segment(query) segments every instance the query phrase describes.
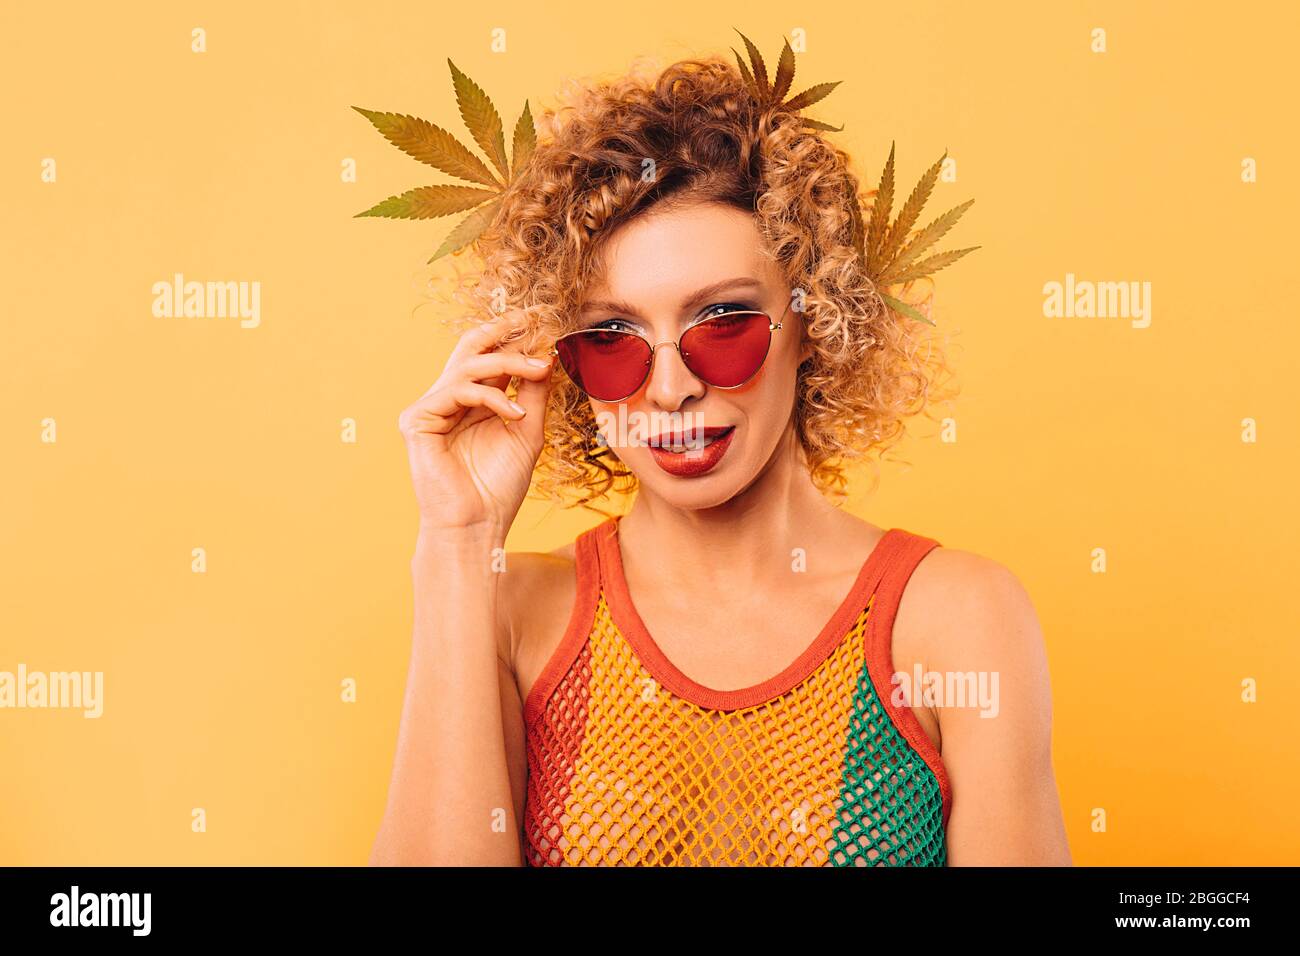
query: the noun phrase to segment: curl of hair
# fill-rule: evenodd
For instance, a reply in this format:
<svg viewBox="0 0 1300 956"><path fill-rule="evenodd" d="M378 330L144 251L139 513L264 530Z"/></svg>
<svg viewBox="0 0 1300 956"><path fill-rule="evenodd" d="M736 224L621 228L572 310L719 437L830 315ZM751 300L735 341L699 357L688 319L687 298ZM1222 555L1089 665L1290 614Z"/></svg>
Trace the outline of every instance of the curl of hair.
<svg viewBox="0 0 1300 956"><path fill-rule="evenodd" d="M905 435L907 419L955 396L942 346L932 328L886 308L865 270L855 243L875 192L862 193L847 154L804 125L800 114L758 102L735 66L719 56L686 59L661 69L645 58L617 79L570 83L555 106L542 112L537 149L505 194L498 214L476 243L448 259L476 262L456 278L456 300L469 307L462 324L489 321L506 308L522 310L528 318L516 337L531 355L547 351L559 335L572 330L586 290L603 272L602 240L618 227L653 207L698 202L724 203L752 214L760 234L794 290L803 290L802 331L813 352L799 368L793 425L813 481L822 492L838 499L846 493L845 468L856 461L874 462ZM636 478L600 440L589 401L557 367L546 414L545 445L534 473L535 494L568 507L582 505L636 488Z"/></svg>

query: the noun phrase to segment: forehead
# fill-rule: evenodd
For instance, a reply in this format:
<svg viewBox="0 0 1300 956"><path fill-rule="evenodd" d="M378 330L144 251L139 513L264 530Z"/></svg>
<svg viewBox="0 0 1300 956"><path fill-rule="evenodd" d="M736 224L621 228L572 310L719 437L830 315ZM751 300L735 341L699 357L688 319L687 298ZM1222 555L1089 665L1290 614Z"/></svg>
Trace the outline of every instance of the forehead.
<svg viewBox="0 0 1300 956"><path fill-rule="evenodd" d="M619 227L606 241L602 249L601 268L584 295L585 301L621 300L648 309L677 307L683 298L698 289L731 277L752 277L765 284L779 278L781 272L763 250L762 238L752 215L734 207L706 203L650 211Z"/></svg>

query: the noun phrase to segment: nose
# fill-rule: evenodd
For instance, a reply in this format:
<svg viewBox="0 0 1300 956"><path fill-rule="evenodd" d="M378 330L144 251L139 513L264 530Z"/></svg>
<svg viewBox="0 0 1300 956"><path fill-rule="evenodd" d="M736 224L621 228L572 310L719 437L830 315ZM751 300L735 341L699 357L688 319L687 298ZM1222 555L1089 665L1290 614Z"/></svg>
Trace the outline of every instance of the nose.
<svg viewBox="0 0 1300 956"><path fill-rule="evenodd" d="M654 356L650 379L646 388L645 397L648 402L665 411L675 411L690 398L699 398L704 395L706 387L685 365L675 343L670 341L660 343L654 347Z"/></svg>

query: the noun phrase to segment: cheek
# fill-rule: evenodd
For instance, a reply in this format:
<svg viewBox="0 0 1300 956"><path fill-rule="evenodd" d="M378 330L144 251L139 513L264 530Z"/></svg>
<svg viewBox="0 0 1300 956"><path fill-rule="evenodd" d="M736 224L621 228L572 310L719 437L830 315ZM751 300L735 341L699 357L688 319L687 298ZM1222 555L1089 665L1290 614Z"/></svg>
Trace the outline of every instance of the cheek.
<svg viewBox="0 0 1300 956"><path fill-rule="evenodd" d="M762 393L762 401L784 410L788 406L790 398L795 392L799 367L803 360L798 340L787 340L780 343L774 343L762 368L754 383L760 385Z"/></svg>
<svg viewBox="0 0 1300 956"><path fill-rule="evenodd" d="M744 416L750 425L761 434L779 434L791 417L796 392L797 372L797 355L786 354L780 355L773 354L755 378L745 385L728 393L729 400Z"/></svg>

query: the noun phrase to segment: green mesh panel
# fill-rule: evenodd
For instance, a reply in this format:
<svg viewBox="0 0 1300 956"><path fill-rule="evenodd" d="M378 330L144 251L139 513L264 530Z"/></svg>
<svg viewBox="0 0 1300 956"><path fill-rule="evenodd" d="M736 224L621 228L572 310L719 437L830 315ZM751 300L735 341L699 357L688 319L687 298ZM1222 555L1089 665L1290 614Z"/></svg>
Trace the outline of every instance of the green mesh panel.
<svg viewBox="0 0 1300 956"><path fill-rule="evenodd" d="M928 765L896 728L880 700L864 663L859 675L846 741L839 822L829 846L831 866L946 866L946 846L942 820L942 797L938 782Z"/></svg>

